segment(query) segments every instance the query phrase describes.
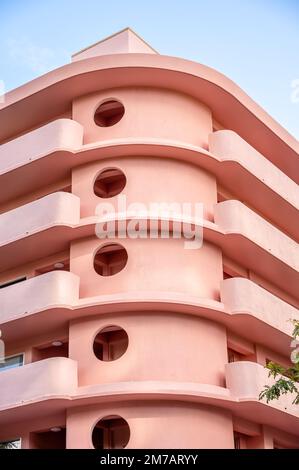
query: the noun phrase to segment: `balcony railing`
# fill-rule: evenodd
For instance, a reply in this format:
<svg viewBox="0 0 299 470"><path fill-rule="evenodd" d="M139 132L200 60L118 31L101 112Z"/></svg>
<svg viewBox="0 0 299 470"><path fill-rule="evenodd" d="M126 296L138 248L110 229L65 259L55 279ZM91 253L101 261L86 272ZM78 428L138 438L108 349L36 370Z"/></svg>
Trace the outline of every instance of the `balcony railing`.
<svg viewBox="0 0 299 470"><path fill-rule="evenodd" d="M83 138L83 127L78 123L70 119L59 119L23 135L4 144L0 148L0 202L4 203L52 184L64 178L69 171L72 162L77 162L73 154L82 146Z"/></svg>
<svg viewBox="0 0 299 470"><path fill-rule="evenodd" d="M32 163L36 160L54 152L60 151L75 150L82 145L83 135L83 130L80 124L70 119L58 119L23 135L0 146L0 175L13 170L21 166Z"/></svg>
<svg viewBox="0 0 299 470"><path fill-rule="evenodd" d="M56 357L28 364L24 366L0 372L0 410L2 410L37 401L54 398L63 398L74 395L77 389L77 363L69 358Z"/></svg>
<svg viewBox="0 0 299 470"><path fill-rule="evenodd" d="M225 187L229 188L233 186L235 194L237 194L239 199L248 201L252 206L263 214L296 239L299 237L299 229L297 221L299 206L299 189L297 184L282 171L249 144L236 133L230 130L222 130L210 134L209 141L210 152L221 161L221 166L222 170L217 175L218 181Z"/></svg>
<svg viewBox="0 0 299 470"><path fill-rule="evenodd" d="M270 385L274 383L274 379L268 377L268 371L261 364L245 361L235 362L226 365L226 384L232 396L237 398L240 402L259 402L259 394L264 389L265 385ZM294 397L295 396L287 394L282 396L279 400L270 401L268 405L285 412L299 417L299 406L292 404ZM266 404L266 399L260 402Z"/></svg>
<svg viewBox="0 0 299 470"><path fill-rule="evenodd" d="M261 287L248 279L242 278L231 278L223 281L221 288L221 300L231 313L236 314L244 314L251 315L257 318L261 321L283 332L288 335L292 334L293 326L290 320L298 318L299 314L298 310Z"/></svg>
<svg viewBox="0 0 299 470"><path fill-rule="evenodd" d="M223 160L239 162L241 164L283 198L295 207L299 208L298 206L299 196L299 189L297 184L260 153L237 134L233 131L229 130L220 130L210 135L210 150L212 154L219 157Z"/></svg>
<svg viewBox="0 0 299 470"><path fill-rule="evenodd" d="M29 315L33 313L56 307L71 306L78 302L79 294L79 279L75 274L65 271L53 271L27 280L4 288L0 290L0 303L1 307L0 318L0 324L5 323L14 319L19 318L24 314Z"/></svg>
<svg viewBox="0 0 299 470"><path fill-rule="evenodd" d="M56 192L7 212L0 215L0 246L7 244L24 237L57 225L67 225L78 224L80 217L80 199L75 195L65 192Z"/></svg>
<svg viewBox="0 0 299 470"><path fill-rule="evenodd" d="M263 218L250 209L245 205L239 201L235 200L229 200L219 203L215 207L215 223L228 234L233 234L238 233L249 239L266 251L270 252L274 256L295 270L299 271L299 248L297 243Z"/></svg>

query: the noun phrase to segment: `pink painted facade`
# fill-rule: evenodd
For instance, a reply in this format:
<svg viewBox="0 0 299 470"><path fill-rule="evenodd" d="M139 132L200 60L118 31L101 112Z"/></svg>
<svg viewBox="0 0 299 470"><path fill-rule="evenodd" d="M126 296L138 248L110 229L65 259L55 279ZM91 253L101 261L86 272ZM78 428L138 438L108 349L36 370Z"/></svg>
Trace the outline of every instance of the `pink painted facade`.
<svg viewBox="0 0 299 470"><path fill-rule="evenodd" d="M292 404L292 396L268 404L257 397L269 379L264 367L269 359L290 365L291 318L299 318L298 183L298 142L230 80L214 70L187 60L159 55L129 28L72 56L72 62L8 93L0 107L0 327L5 345L6 362L0 363L0 442L20 440L23 448L299 448L299 407ZM98 203L106 203L115 208L114 221L128 227L135 213L124 216L118 206L120 196L126 196L126 203L203 203L202 247L186 250L184 237L122 237L117 233L109 241L96 237ZM157 221L157 215L149 209L143 216L144 222Z"/></svg>

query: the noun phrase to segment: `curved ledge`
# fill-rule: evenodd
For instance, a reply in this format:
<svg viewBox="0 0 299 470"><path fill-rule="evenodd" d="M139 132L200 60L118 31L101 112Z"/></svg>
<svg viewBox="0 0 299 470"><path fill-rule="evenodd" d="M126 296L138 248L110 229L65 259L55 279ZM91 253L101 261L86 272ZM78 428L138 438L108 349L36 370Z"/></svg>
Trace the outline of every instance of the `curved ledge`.
<svg viewBox="0 0 299 470"><path fill-rule="evenodd" d="M293 326L290 319L297 319L299 314L298 310L248 279L242 278L231 278L223 281L221 288L221 300L226 308L233 314L242 315L251 315L263 322L284 333L289 336L292 336Z"/></svg>
<svg viewBox="0 0 299 470"><path fill-rule="evenodd" d="M295 270L299 272L299 247L297 243L263 218L250 209L245 205L239 201L235 200L228 200L215 205L214 219L216 224L227 234L240 234L262 247L265 251L269 251L274 256Z"/></svg>
<svg viewBox="0 0 299 470"><path fill-rule="evenodd" d="M63 309L79 303L79 285L80 279L75 274L64 271L53 271L7 287L0 290L0 302L1 306L0 323L4 323L14 321L14 319L23 318L27 315L33 315L40 312L57 308Z"/></svg>
<svg viewBox="0 0 299 470"><path fill-rule="evenodd" d="M4 140L62 114L70 101L79 96L97 91L99 82L102 90L122 86L158 86L178 90L191 95L206 104L211 110L216 120L221 120L224 126L235 131L289 176L299 181L298 161L299 143L234 83L223 75L210 68L187 60L166 56L146 54L114 54L72 62L6 94L4 103L0 109L0 139ZM30 107L31 114L24 111ZM40 102L45 103L41 110ZM223 105L227 111L223 114Z"/></svg>
<svg viewBox="0 0 299 470"><path fill-rule="evenodd" d="M0 175L0 201L4 203L10 199L40 188L43 185L50 184L65 177L71 168L90 162L114 157L148 155L152 157L165 158L165 157L179 159L199 166L215 175L220 184L226 187L234 186L238 195L271 219L295 238L299 240L299 227L296 221L298 214L298 204L294 198L294 183L262 156L258 160L258 164L251 164L238 154L228 159L217 151L215 155L200 147L179 142L159 139L137 139L132 137L125 140L115 139L82 146L74 146L66 150L49 149L47 143L45 149L31 160L28 159L28 155L19 155L19 162L15 162L15 166L10 165L10 170ZM35 131L34 138L28 138L32 143L31 148L36 147L35 139L40 140L39 133L46 134L48 126L52 126L51 131L60 127L51 123ZM6 144L5 155L14 153L14 140ZM63 119L59 124L62 128L69 125L69 120ZM268 178L264 179L264 173L269 173L271 177L271 185L269 185ZM281 190L281 180L284 181L284 191ZM211 135L211 141L215 135L222 135L217 132ZM272 210L274 205L276 209L274 214ZM42 172L43 180L39 179ZM13 184L18 179L18 185ZM42 143L39 148L44 148ZM276 183L272 184L272 178Z"/></svg>
<svg viewBox="0 0 299 470"><path fill-rule="evenodd" d="M298 299L299 265L299 248L297 243L239 201L231 201L215 204L215 223L204 220L195 220L191 218L187 221L191 224L203 228L203 238L221 248L228 257L246 266L266 279L284 289L294 297ZM136 215L134 220L147 220L149 225L151 220L155 220L155 216L148 213L142 216ZM120 214L116 214L115 221L131 220L133 214L126 218ZM101 222L105 220L90 217L85 219L87 223L95 222ZM183 216L179 215L175 220L184 222Z"/></svg>
<svg viewBox="0 0 299 470"><path fill-rule="evenodd" d="M0 410L6 410L42 400L46 400L50 398L70 396L75 394L78 386L77 375L77 363L69 358L60 357L56 357L32 363L19 367L0 372L0 386L1 390L0 405Z"/></svg>
<svg viewBox="0 0 299 470"><path fill-rule="evenodd" d="M292 431L299 435L299 411L297 406L291 404L291 397L284 397L275 402L266 403L259 401L258 396L265 383L269 383L266 370L260 364L247 362L226 364L226 374L227 388L213 385L181 382L161 382L157 381L125 382L112 384L87 386L78 388L76 395L73 399L81 401L97 400L101 397L101 401L113 401L153 399L168 400L183 400L188 402L208 404L227 409L247 419L263 424L277 426L289 430L288 426L293 425ZM247 406L246 402L251 402L251 406Z"/></svg>
<svg viewBox="0 0 299 470"><path fill-rule="evenodd" d="M253 205L271 219L274 219L278 225L289 231L288 226L291 227L290 234L295 234L292 228L294 224L292 217L297 219L299 207L299 189L297 184L252 147L235 132L227 130L220 130L209 135L209 149L212 155L220 159L224 163L238 163L243 169L256 178L256 182L252 185L250 181L250 175L247 179L248 190L252 191L254 195ZM282 224L275 213L278 206L273 204L275 199L283 200L291 206L284 205L287 213ZM233 187L235 194L243 194L244 181L235 179L232 173L230 185L226 183L227 188ZM257 181L269 189L261 193ZM258 203L260 198L264 198L263 204ZM290 219L287 224L287 217ZM250 202L250 199L245 198ZM275 211L272 210L275 206ZM290 211L291 208L295 210Z"/></svg>
<svg viewBox="0 0 299 470"><path fill-rule="evenodd" d="M299 267L298 252L298 244L239 201L226 201L215 205L215 224L205 220L201 222L190 222L203 228L203 238L221 248L224 254L242 264L271 282L279 286L294 297L298 298ZM37 226L23 237L18 239L13 239L0 247L0 254L2 258L2 271L27 262L32 258L32 251L35 255L35 260L67 249L69 241L95 235L96 231L96 224L104 220L94 217L82 218L77 224L54 223L41 227ZM51 237L54 229L57 236L55 244L48 244L47 240ZM149 221L155 218L150 213L142 217L136 216L135 218ZM129 220L133 217L125 219L116 214L115 221ZM56 194L55 193L36 202L36 204ZM15 210L21 211L22 207ZM178 221L183 220L179 216Z"/></svg>
<svg viewBox="0 0 299 470"><path fill-rule="evenodd" d="M291 404L295 397L289 394L281 396L278 400L270 401L267 405L266 401L260 401L258 397L265 385L270 385L274 383L274 379L268 377L268 372L262 365L251 362L243 361L226 364L226 382L227 386L230 390L232 396L237 397L239 402L246 408L247 404L261 408L262 415L265 413L264 408L271 408L272 412L277 411L281 417L281 423L284 423L287 415L297 418L296 428L299 429L299 410L297 405ZM262 416L260 416L258 421L262 422Z"/></svg>
<svg viewBox="0 0 299 470"><path fill-rule="evenodd" d="M290 324L282 320L277 324L275 317L264 313L265 304L271 306L266 292L260 292L255 304L247 308L246 313L234 309L234 298L229 289L231 284L228 279L223 282L222 295L227 304L208 299L193 297L179 293L173 293L157 291L148 293L142 291L108 295L101 295L97 297L78 299L78 290L79 279L71 273L65 272L53 272L29 280L1 290L0 294L3 298L3 307L0 318L0 324L3 338L11 343L31 337L49 329L55 330L63 327L66 322L79 318L100 315L107 315L129 312L133 314L143 311L147 311L149 315L154 311L179 313L183 315L193 315L201 317L223 324L231 331L241 335L246 339L257 343L262 342L266 346L282 354L288 354L291 337L291 331ZM40 293L33 300L30 295L31 288ZM281 309L282 318L285 318L289 311ZM278 304L285 304L273 296L275 300ZM242 299L242 280L241 278L240 295ZM235 285L236 297L238 294L238 286Z"/></svg>
<svg viewBox="0 0 299 470"><path fill-rule="evenodd" d="M75 195L65 192L56 192L7 212L0 215L0 225L1 229L0 240L0 247L13 243L27 236L30 236L56 226L72 226L79 223L80 217L80 199Z"/></svg>
<svg viewBox="0 0 299 470"><path fill-rule="evenodd" d="M222 242L217 242L215 236L209 237L222 247L222 251L248 268L260 274L265 278L284 289L296 298L298 298L298 289L297 289L299 278L299 248L297 243L253 211L239 201L230 200L215 204L214 218L216 226L225 234Z"/></svg>
<svg viewBox="0 0 299 470"><path fill-rule="evenodd" d="M77 387L77 366L76 362L66 358L52 358L24 366L20 368L2 372L0 376L1 389L3 393L0 400L0 408L1 422L4 423L9 415L13 412L18 419L27 419L33 412L41 415L56 410L64 410L74 407L96 404L122 402L132 402L136 407L136 400L149 401L159 400L161 402L181 401L208 405L229 410L235 414L252 421L253 415L255 422L272 426L285 430L292 428L292 433L299 434L299 413L295 406L285 408L285 403L280 402L268 405L258 401L256 395L245 396L243 391L248 385L248 376L245 377L245 384L240 388L236 385L244 375L244 370L251 372L250 379L252 379L255 387L250 393L260 392L256 387L260 385L258 371L263 368L258 364L252 363L235 363L227 365L227 381L232 387L228 389L213 385L178 382L146 381L122 382L81 387ZM235 373L239 364L242 365L241 377Z"/></svg>
<svg viewBox="0 0 299 470"><path fill-rule="evenodd" d="M0 146L0 175L7 173L20 167L29 164L50 154L61 151L73 151L81 146L83 142L83 127L76 121L69 119L59 119L42 126L35 130L31 131Z"/></svg>
<svg viewBox="0 0 299 470"><path fill-rule="evenodd" d="M236 133L229 130L221 130L210 134L209 145L209 149L212 154L224 161L236 161L253 174L261 181L270 188L282 196L287 201L299 210L299 189L297 184L270 162L263 155L258 152Z"/></svg>
<svg viewBox="0 0 299 470"><path fill-rule="evenodd" d="M70 119L58 119L27 133L0 146L0 179L1 183L0 194L1 203L24 194L56 181L62 173L64 177L67 171L66 156L74 152L83 145L83 127L77 122ZM43 176L42 180L40 177L41 173ZM15 183L16 179L18 182L17 186Z"/></svg>

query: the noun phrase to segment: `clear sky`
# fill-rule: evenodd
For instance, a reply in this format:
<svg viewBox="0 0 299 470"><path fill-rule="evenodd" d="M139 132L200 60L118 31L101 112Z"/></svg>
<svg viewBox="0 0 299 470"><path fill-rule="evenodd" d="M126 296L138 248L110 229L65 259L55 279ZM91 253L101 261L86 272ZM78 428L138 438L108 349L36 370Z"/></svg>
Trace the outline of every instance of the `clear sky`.
<svg viewBox="0 0 299 470"><path fill-rule="evenodd" d="M7 91L69 61L71 54L127 26L132 28L162 54L184 57L211 66L231 78L262 106L291 133L299 139L299 71L299 0L108 0L0 0L0 77Z"/></svg>

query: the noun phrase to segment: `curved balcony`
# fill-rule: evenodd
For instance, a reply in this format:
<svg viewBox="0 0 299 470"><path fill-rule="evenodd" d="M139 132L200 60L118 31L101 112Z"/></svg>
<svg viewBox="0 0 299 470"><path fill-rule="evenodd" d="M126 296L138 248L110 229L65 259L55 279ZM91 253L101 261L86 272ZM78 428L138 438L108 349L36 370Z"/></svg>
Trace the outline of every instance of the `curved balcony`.
<svg viewBox="0 0 299 470"><path fill-rule="evenodd" d="M0 400L0 410L3 411L8 409L31 404L34 402L38 402L46 400L54 400L70 397L76 393L77 387L77 363L69 358L55 357L28 364L21 367L3 371L0 374L0 387L1 391Z"/></svg>
<svg viewBox="0 0 299 470"><path fill-rule="evenodd" d="M26 300L19 309L19 313L15 315L15 306L13 301L11 307L6 310L6 314L0 316L1 329L3 338L10 342L19 341L41 333L49 328L57 329L62 328L65 322L84 317L100 316L104 318L113 315L118 315L129 311L136 314L142 313L150 316L153 311L165 312L166 317L170 312L174 313L198 316L224 325L232 331L253 342L261 342L266 346L284 355L289 353L291 337L287 329L290 324L281 322L282 330L276 328L275 318L268 315L265 319L260 312L261 307L255 309L241 314L237 311L231 310L229 306L217 301L184 294L158 291L154 292L142 291L130 293L105 294L87 298L78 299L78 287L79 279L72 285L72 278L73 274L60 272L69 275L69 279L58 280L59 285L56 291L60 293L61 287L70 293L68 298L55 300L58 295L53 293L54 300L49 302L46 294L33 311L31 305L32 301L30 297L26 296ZM10 286L11 289L19 285ZM60 274L54 271L53 275ZM24 287L27 281L23 281Z"/></svg>
<svg viewBox="0 0 299 470"><path fill-rule="evenodd" d="M0 241L1 271L26 262L32 260L33 256L37 259L66 248L70 237L69 232L71 227L79 223L80 217L80 199L76 196L72 194L64 192L57 192L44 197L28 204L24 205L0 215L0 226L1 230ZM53 237L54 231L57 236Z"/></svg>
<svg viewBox="0 0 299 470"><path fill-rule="evenodd" d="M228 188L233 187L235 192L239 197L249 201L255 207L290 233L299 239L299 230L297 221L299 206L299 189L297 184L268 160L260 153L237 134L229 130L222 130L210 134L209 143L209 150L215 157L220 158L223 163L223 170L219 180ZM241 167L236 170L236 166Z"/></svg>
<svg viewBox="0 0 299 470"><path fill-rule="evenodd" d="M226 378L227 388L206 384L197 384L188 382L162 381L151 381L115 382L78 387L77 372L77 362L68 358L55 357L28 364L19 368L2 371L0 375L0 382L1 392L0 401L1 423L11 422L13 416L15 420L28 419L33 412L41 415L78 406L114 403L125 400L133 406L136 406L136 400L149 401L158 400L160 404L176 401L199 403L226 409L243 418L253 420L258 423L275 427L288 431L291 427L293 434L299 434L299 411L297 406L292 404L292 397L287 395L278 400L268 403L259 400L258 396L265 384L270 383L265 369L259 364L248 362L234 362L226 365Z"/></svg>
<svg viewBox="0 0 299 470"><path fill-rule="evenodd" d="M57 327L61 325L62 319L69 320L85 315L102 314L130 311L147 311L151 310L183 312L208 318L224 324L238 334L244 335L250 340L271 346L274 338L276 351L285 354L289 349L291 326L287 321L297 311L290 306L248 280L244 279L225 280L221 290L221 303L217 300L219 294L218 290L222 276L221 265L217 271L220 277L212 289L205 282L198 291L198 279L205 275L197 271L192 271L193 289L185 289L181 282L171 292L168 285L162 286L152 275L151 284L147 282L136 291L136 270L131 267L139 260L135 250L143 243L154 243L157 247L156 241L146 240L122 240L128 248L132 287L128 292L128 282L127 269L121 273L124 284L122 290L120 283L111 283L111 279L100 276L94 271L92 253L101 243L94 235L97 218L84 218L74 227L63 227L55 242L66 243L75 239L72 270L81 280L81 298L71 299L58 306L59 302L53 303L57 306L52 308L50 303L42 299L35 312L31 306L25 303L18 317L14 316L14 307L6 314L3 330L5 335L13 340L21 333L28 334L26 316L36 313L31 319L31 328L37 333L45 327L47 320ZM297 295L297 273L291 268L273 255L274 250L268 251L250 239L245 237L241 230L233 234L210 222L204 221L204 238L220 248L231 258L248 265L253 270L273 282L279 281L287 291ZM40 252L41 248L48 250L48 242L41 243L43 233L47 239L51 230L36 233L36 240L33 236L21 238L19 242L23 248L27 246L25 253L31 248L31 253ZM6 254L6 262L10 263L25 255L23 250L16 250L17 242L3 247L3 254L10 247L11 258ZM180 254L191 256L189 266L193 266L194 255L192 250L183 250ZM83 272L82 265L78 261L84 251L86 255ZM157 264L157 272L160 272L161 255L155 257ZM215 247L211 246L207 252L209 260ZM16 317L21 329L12 327ZM204 250L198 250L198 256L204 256ZM91 274L93 282L85 283ZM295 243L283 234L284 239ZM29 282L38 282L38 277ZM18 284L9 288L17 288ZM151 218L149 213L146 218ZM82 237L83 242L78 239Z"/></svg>
<svg viewBox="0 0 299 470"><path fill-rule="evenodd" d="M293 326L290 320L298 318L298 310L261 287L248 279L242 278L234 278L223 280L221 288L221 299L226 310L227 308L232 314L245 317L252 316L273 328L272 335L276 336L279 331L290 337L293 329ZM273 344L277 344L278 338L272 338ZM261 332L260 341L264 340L264 332Z"/></svg>
<svg viewBox="0 0 299 470"><path fill-rule="evenodd" d="M296 298L298 297L299 268L299 248L297 243L239 201L230 200L219 203L215 206L215 223L219 230L224 236L222 237L207 227L207 238L222 246L222 251L234 260L259 274L284 289Z"/></svg>
<svg viewBox="0 0 299 470"><path fill-rule="evenodd" d="M259 420L262 422L263 418L265 418L267 412L264 408L271 408L281 412L281 414L276 414L278 420L280 416L281 421L287 419L287 415L291 415L294 417L299 418L299 410L297 405L293 404L294 396L289 394L283 395L277 400L270 401L267 405L266 400L259 400L259 393L263 390L265 385L270 385L274 383L274 379L268 377L268 371L262 365L251 362L244 361L240 362L234 362L226 365L226 384L231 393L232 397L237 397L238 401L243 404L245 410L247 404L256 405L261 409Z"/></svg>
<svg viewBox="0 0 299 470"><path fill-rule="evenodd" d="M215 175L220 183L227 187L234 186L236 194L250 203L293 236L299 238L298 224L295 223L298 209L298 190L295 183L236 134L230 131L219 131L210 135L210 153L198 143L192 145L192 138L186 137L187 142L179 141L175 134L175 139L151 137L138 137L132 130L128 129L128 135L101 136L101 139L94 143L83 145L83 127L76 121L69 119L59 119L6 143L0 146L0 199L2 203L50 184L65 177L73 167L89 162L130 155L136 158L140 155L163 158L167 157L189 162L202 168ZM276 209L274 214L272 210L273 204ZM134 122L134 116L128 123ZM207 128L204 134L209 134ZM43 174L42 180L39 174ZM14 184L17 178L18 184Z"/></svg>
<svg viewBox="0 0 299 470"><path fill-rule="evenodd" d="M13 321L20 318L25 315L27 316L35 313L58 308L70 307L78 303L79 295L79 278L72 273L64 271L53 271L4 288L0 290L0 301L1 307L0 320L0 324Z"/></svg>
<svg viewBox="0 0 299 470"><path fill-rule="evenodd" d="M241 156L237 153L228 158L212 151L213 147L209 151L197 145L186 144L176 140L129 136L125 138L112 138L82 146L76 154L76 164L105 160L109 158L113 159L113 163L122 167L124 157L132 157L138 162L141 154L143 158L149 157L163 159L172 159L186 162L205 170L211 175L216 178L218 183L228 188L233 187L236 195L241 200L246 201L275 223L279 227L296 239L299 239L299 228L296 222L298 215L298 188L296 184L262 155L249 146L254 155L252 164L250 159L251 155ZM218 132L210 134L211 141L215 133L216 139Z"/></svg>
<svg viewBox="0 0 299 470"><path fill-rule="evenodd" d="M125 305L139 305L148 309L155 303L159 308L168 304L171 310L176 304L185 305L184 309L196 314L201 310L205 311L205 305L210 297L218 299L218 282L212 290L199 291L197 279L200 274L192 275L194 290L183 289L181 284L171 293L166 294L168 287L157 286L152 278L148 291L143 289L143 304L140 292L132 291L125 295L127 283L121 293L118 285L111 291L111 280L98 276L93 269L92 251L101 243L94 236L97 217L79 220L79 203L77 197L66 193L55 193L16 210L20 212L28 206L35 204L37 209L28 211L37 225L36 220L51 216L51 211L43 212L42 207L46 200L55 201L66 200L65 208L61 212L64 216L57 216L56 224L37 227L21 236L21 224L20 217L14 217L15 227L7 222L3 223L5 243L0 249L3 269L32 259L32 253L37 259L67 248L70 241L84 237L83 243L76 243L73 249L86 251L89 260L83 269L91 273L95 282L100 282L99 289L84 288L85 271L76 273L82 278L82 295L86 300L82 300L70 314L74 316L81 308L94 308L88 306L97 305L103 301L104 310L114 306L118 309ZM204 221L204 238L209 242L220 247L225 254L274 283L280 284L285 291L296 297L298 276L296 254L298 249L296 243L238 201L227 201L216 206L216 219L218 225ZM263 324L278 331L282 339L277 342L279 349L285 348L285 342L288 338L288 326L277 323L279 314L270 316L260 312L258 304L247 305L252 317L250 321ZM233 321L238 329L241 324L238 312L230 307L231 298L225 308L218 302L208 308L208 315L213 315L214 310L223 312L223 322L227 322L229 317L235 316ZM131 247L130 262L136 258L136 247L142 246L142 240L127 239L123 241ZM273 311L274 297L260 288L258 298L267 297L266 306L262 307L262 312L266 312L268 301ZM76 219L69 207L72 207L72 200L78 215L78 224L62 224L61 219L65 217L70 222ZM291 317L294 310L282 301L278 301L279 307ZM0 216L0 222L7 217L15 211L11 211ZM54 229L58 235L48 242ZM149 240L143 243L154 243L156 248L160 243ZM250 284L250 292L258 287L254 284ZM242 320L243 325L248 322L248 315ZM24 224L30 225L27 219L23 216ZM193 261L194 253L187 250ZM205 250L200 250L198 255L203 256ZM245 291L241 285L245 280L241 281L240 290ZM55 203L53 208L55 222ZM126 274L123 281L128 282ZM219 270L219 282L222 275ZM209 252L215 248L211 245ZM156 260L159 265L160 256ZM176 243L172 240L171 247ZM90 242L93 246L90 252ZM73 306L67 306L68 311ZM27 307L23 310L28 311Z"/></svg>
<svg viewBox="0 0 299 470"><path fill-rule="evenodd" d="M69 410L70 415L77 407L86 407L98 415L100 406L112 410L122 405L125 400L127 412L136 407L136 401L140 402L141 407L158 403L160 408L169 407L173 410L173 404L179 401L184 406L191 403L200 405L200 409L214 410L213 415L221 415L224 410L242 418L264 425L275 427L287 432L291 430L294 435L299 435L299 412L296 405L291 405L292 397L288 396L268 404L259 400L258 395L268 381L267 373L261 365L249 362L233 363L227 364L226 376L227 382L227 388L206 384L198 384L187 382L163 381L144 381L114 382L81 387L77 387L77 363L69 358L61 358L57 357L44 360L26 365L19 368L1 372L0 377L1 394L0 401L0 411L2 424L12 421L12 416L16 421L29 419L33 412L42 416L53 412Z"/></svg>
<svg viewBox="0 0 299 470"><path fill-rule="evenodd" d="M163 88L172 89L186 94L205 104L211 109L213 116L227 128L235 131L286 173L298 181L298 141L289 134L233 82L213 69L187 60L155 54L119 54L96 57L78 61L66 65L6 94L4 103L0 108L0 140L7 139L33 128L62 114L79 93L84 96L98 91L99 82L102 90L127 86L159 86ZM223 113L223 103L225 103L225 113ZM42 101L44 106L39 106ZM30 113L26 112L30 108Z"/></svg>
<svg viewBox="0 0 299 470"><path fill-rule="evenodd" d="M78 123L70 119L59 119L10 141L0 146L0 201L4 202L8 200L19 196L56 181L65 176L70 164L70 155L82 145L83 137L83 127ZM51 172L47 171L49 165L51 165ZM52 159L55 158L55 165ZM14 181L18 181L17 185Z"/></svg>

